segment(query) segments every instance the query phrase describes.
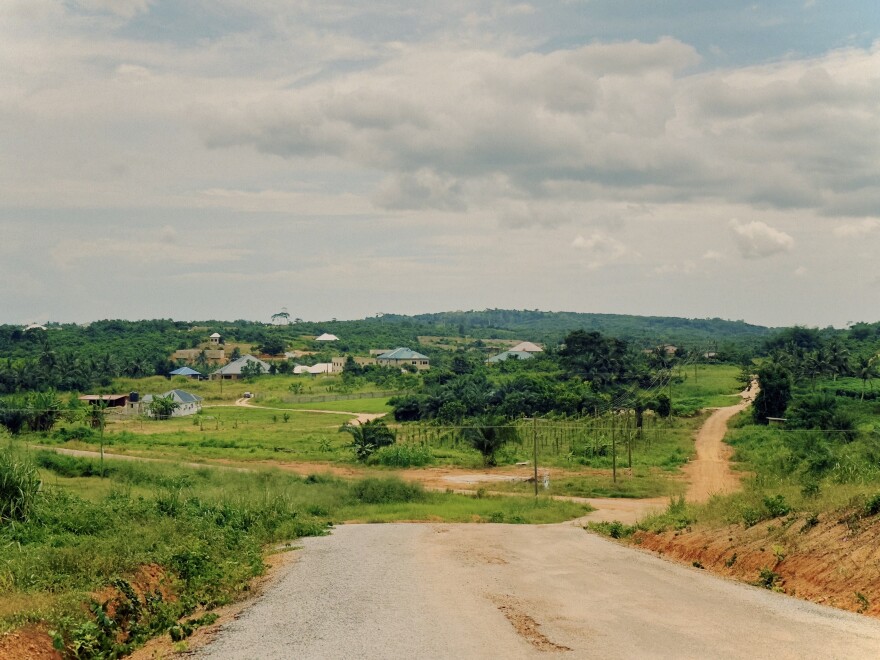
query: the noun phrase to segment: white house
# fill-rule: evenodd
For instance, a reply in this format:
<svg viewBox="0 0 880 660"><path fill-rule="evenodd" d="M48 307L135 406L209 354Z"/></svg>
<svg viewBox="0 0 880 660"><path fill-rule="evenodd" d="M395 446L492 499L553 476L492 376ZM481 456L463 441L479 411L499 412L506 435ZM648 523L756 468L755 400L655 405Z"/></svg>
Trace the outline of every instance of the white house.
<svg viewBox="0 0 880 660"><path fill-rule="evenodd" d="M163 398L171 396L173 401L177 403L178 407L172 412L172 417L188 416L201 412L201 406L202 398L198 396L180 389L174 389L159 396ZM141 399L140 414L150 414L150 404L155 397L148 394Z"/></svg>
<svg viewBox="0 0 880 660"><path fill-rule="evenodd" d="M315 341L327 342L328 341L338 341L339 339L338 337L332 334L324 333L319 336L315 338Z"/></svg>

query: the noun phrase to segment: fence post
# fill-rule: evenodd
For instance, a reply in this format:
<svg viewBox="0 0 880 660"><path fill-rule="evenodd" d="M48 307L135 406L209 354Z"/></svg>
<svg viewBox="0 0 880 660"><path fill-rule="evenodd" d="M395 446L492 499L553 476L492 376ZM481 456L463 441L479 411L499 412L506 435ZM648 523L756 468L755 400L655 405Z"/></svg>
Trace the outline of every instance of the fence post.
<svg viewBox="0 0 880 660"><path fill-rule="evenodd" d="M533 459L534 485L535 499L538 495L538 473L537 428L537 418L533 417Z"/></svg>

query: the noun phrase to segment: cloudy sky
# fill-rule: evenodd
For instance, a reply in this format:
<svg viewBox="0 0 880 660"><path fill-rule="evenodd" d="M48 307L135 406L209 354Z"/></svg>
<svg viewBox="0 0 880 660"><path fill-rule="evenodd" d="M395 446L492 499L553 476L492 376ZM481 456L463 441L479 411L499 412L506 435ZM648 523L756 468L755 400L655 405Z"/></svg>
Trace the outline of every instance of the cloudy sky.
<svg viewBox="0 0 880 660"><path fill-rule="evenodd" d="M558 0L553 2L266 0L2 0L0 12L0 322L83 321L101 318L266 319L282 309L308 320L491 307L740 319L762 324L838 325L880 319L880 17L875 0L732 1Z"/></svg>

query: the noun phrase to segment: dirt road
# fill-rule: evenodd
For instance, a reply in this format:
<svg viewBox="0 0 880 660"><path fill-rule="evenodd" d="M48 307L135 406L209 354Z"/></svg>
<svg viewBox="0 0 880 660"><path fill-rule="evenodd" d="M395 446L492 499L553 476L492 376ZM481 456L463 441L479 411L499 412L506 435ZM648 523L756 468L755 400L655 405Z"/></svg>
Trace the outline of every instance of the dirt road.
<svg viewBox="0 0 880 660"><path fill-rule="evenodd" d="M880 622L714 577L605 540L570 524L541 526L412 524L340 526L328 537L306 539L273 586L196 657L205 659L268 658L533 658L558 653L574 658L875 658L880 648Z"/></svg>
<svg viewBox="0 0 880 660"><path fill-rule="evenodd" d="M742 401L737 405L718 409L713 412L699 430L695 443L696 458L688 463L684 468L688 483L686 500L696 502L706 502L713 494L734 492L740 488L739 476L733 473L730 468L730 456L733 450L723 442L729 420L750 405L758 389L756 382L750 388L741 393Z"/></svg>

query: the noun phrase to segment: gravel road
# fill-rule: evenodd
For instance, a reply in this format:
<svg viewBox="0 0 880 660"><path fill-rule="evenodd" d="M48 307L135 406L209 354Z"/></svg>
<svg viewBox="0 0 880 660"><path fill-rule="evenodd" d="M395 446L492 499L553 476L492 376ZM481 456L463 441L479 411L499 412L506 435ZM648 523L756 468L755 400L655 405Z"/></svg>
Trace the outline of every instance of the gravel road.
<svg viewBox="0 0 880 660"><path fill-rule="evenodd" d="M236 620L222 629L214 641L196 654L197 658L531 658L557 654L580 658L872 658L880 656L880 622L717 578L602 539L570 524L540 526L424 524L343 525L327 537L303 539L274 585Z"/></svg>

